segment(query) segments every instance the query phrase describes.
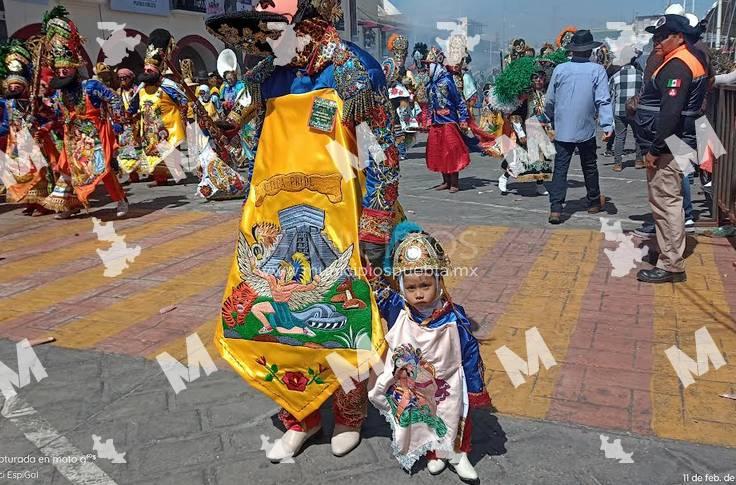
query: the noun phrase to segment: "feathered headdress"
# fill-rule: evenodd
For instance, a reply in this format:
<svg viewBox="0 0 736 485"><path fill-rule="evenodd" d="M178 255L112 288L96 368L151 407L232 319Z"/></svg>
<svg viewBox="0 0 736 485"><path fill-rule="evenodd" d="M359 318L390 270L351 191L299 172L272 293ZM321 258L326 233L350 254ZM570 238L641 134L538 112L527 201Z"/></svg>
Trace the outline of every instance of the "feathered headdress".
<svg viewBox="0 0 736 485"><path fill-rule="evenodd" d="M27 86L31 79L32 75L31 71L32 55L18 39L13 39L8 42L0 46L0 78L6 83L20 83Z"/></svg>
<svg viewBox="0 0 736 485"><path fill-rule="evenodd" d="M565 50L572 39L572 37L578 29L573 26L566 26L558 35L555 42L558 48L565 48Z"/></svg>
<svg viewBox="0 0 736 485"><path fill-rule="evenodd" d="M566 50L559 49L540 58L525 56L513 61L497 76L493 91L489 100L492 108L507 113L512 112L521 105L520 97L531 89L531 79L533 74L541 69L549 75L549 71L559 64L567 61Z"/></svg>
<svg viewBox="0 0 736 485"><path fill-rule="evenodd" d="M77 67L81 66L81 52L83 39L79 34L77 27L68 17L69 13L64 6L59 5L44 14L42 27L42 31L46 37L46 41L49 49L49 54L53 68L66 67Z"/></svg>
<svg viewBox="0 0 736 485"><path fill-rule="evenodd" d="M435 63L444 65L445 59L445 55L442 50L437 47L432 47L427 54L423 62L426 64L430 64Z"/></svg>
<svg viewBox="0 0 736 485"><path fill-rule="evenodd" d="M296 282L300 284L307 284L311 279L311 266L307 257L303 253L297 253L292 254L291 261L283 260L279 263L279 267L285 271L286 280Z"/></svg>
<svg viewBox="0 0 736 485"><path fill-rule="evenodd" d="M412 56L415 64L419 66L426 57L429 50L427 44L423 43L416 43L413 49Z"/></svg>
<svg viewBox="0 0 736 485"><path fill-rule="evenodd" d="M405 36L394 33L387 39L387 50L391 53L398 67L403 66L406 60L408 49L408 38Z"/></svg>
<svg viewBox="0 0 736 485"><path fill-rule="evenodd" d="M168 62L171 53L175 47L175 43L171 33L167 30L159 28L151 32L146 52L144 63L148 65L152 65L156 67L160 70L164 63Z"/></svg>

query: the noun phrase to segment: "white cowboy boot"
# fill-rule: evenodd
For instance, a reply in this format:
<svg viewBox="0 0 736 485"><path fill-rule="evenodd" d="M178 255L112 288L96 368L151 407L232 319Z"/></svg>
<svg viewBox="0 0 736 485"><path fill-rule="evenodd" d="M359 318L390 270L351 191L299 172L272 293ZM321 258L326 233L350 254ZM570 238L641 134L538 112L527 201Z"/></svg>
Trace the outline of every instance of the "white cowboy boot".
<svg viewBox="0 0 736 485"><path fill-rule="evenodd" d="M320 425L305 432L293 430L287 430L282 437L276 440L272 448L266 454L267 458L272 462L277 463L294 456L302 447L307 440L321 429Z"/></svg>
<svg viewBox="0 0 736 485"><path fill-rule="evenodd" d="M503 193L507 193L507 189L508 177L505 175L507 174L503 174L499 177L498 182L498 186L499 190Z"/></svg>
<svg viewBox="0 0 736 485"><path fill-rule="evenodd" d="M427 463L427 468L431 475L436 475L440 473L445 469L447 464L445 460L441 459L429 459Z"/></svg>
<svg viewBox="0 0 736 485"><path fill-rule="evenodd" d="M341 457L347 454L357 447L360 442L360 428L352 428L342 424L336 423L333 432L331 443L332 451L335 456Z"/></svg>
<svg viewBox="0 0 736 485"><path fill-rule="evenodd" d="M463 452L459 453L455 453L454 457L450 459L450 464L459 477L464 481L468 481L472 482L478 480L478 475L473 466L468 459L467 454Z"/></svg>

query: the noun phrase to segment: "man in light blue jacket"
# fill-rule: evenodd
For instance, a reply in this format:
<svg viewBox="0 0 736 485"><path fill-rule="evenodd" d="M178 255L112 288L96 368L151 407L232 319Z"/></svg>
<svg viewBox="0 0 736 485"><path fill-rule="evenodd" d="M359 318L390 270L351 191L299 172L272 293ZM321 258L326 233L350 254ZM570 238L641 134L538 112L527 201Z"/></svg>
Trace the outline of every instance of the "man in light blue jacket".
<svg viewBox="0 0 736 485"><path fill-rule="evenodd" d="M556 154L554 162L553 179L547 188L550 194L550 210L549 223L554 224L561 224L561 214L567 191L567 174L572 156L577 148L581 159L589 207L588 212L594 214L602 211L606 201L600 190L597 165L596 118L604 134L604 142L613 134L613 114L608 86L608 78L603 66L590 61L592 51L602 43L594 41L589 30L579 30L574 35L567 48L573 55L571 62L561 64L556 67L551 77L546 97L545 112L554 125Z"/></svg>

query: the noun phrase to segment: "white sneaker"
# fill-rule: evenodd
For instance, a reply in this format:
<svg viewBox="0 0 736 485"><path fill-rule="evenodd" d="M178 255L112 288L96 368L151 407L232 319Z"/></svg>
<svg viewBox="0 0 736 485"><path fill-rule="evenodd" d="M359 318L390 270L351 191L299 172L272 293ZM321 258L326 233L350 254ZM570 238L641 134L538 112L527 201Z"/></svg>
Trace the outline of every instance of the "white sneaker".
<svg viewBox="0 0 736 485"><path fill-rule="evenodd" d="M117 217L123 217L128 213L129 207L127 200L122 200L118 202L117 207Z"/></svg>
<svg viewBox="0 0 736 485"><path fill-rule="evenodd" d="M307 440L321 429L321 425L305 432L293 430L287 430L282 437L276 440L272 448L267 452L266 456L271 462L276 463L280 462L286 459L291 458L299 451Z"/></svg>
<svg viewBox="0 0 736 485"><path fill-rule="evenodd" d="M498 182L498 186L499 190L503 193L507 193L507 189L508 177L504 174L499 177Z"/></svg>
<svg viewBox="0 0 736 485"><path fill-rule="evenodd" d="M541 196L545 196L549 195L549 194L546 188L543 184L537 184L536 186L536 190L537 194Z"/></svg>
<svg viewBox="0 0 736 485"><path fill-rule="evenodd" d="M691 219L689 219L685 221L685 230L687 233L691 233L695 232L695 222Z"/></svg>
<svg viewBox="0 0 736 485"><path fill-rule="evenodd" d="M427 468L431 475L435 475L439 474L445 469L447 464L445 460L439 459L430 459L427 463Z"/></svg>
<svg viewBox="0 0 736 485"><path fill-rule="evenodd" d="M459 477L464 481L468 481L473 482L478 480L478 475L473 466L468 459L466 453L455 453L455 456L450 460L450 464Z"/></svg>
<svg viewBox="0 0 736 485"><path fill-rule="evenodd" d="M354 428L339 424L335 424L331 441L331 446L333 454L338 457L341 457L347 454L357 447L360 442L360 428Z"/></svg>

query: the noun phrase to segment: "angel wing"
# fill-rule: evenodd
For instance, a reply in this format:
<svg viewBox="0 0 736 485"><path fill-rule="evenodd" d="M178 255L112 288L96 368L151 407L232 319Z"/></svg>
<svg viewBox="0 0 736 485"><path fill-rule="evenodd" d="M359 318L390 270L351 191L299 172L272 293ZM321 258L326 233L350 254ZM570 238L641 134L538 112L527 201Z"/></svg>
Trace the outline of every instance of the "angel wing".
<svg viewBox="0 0 736 485"><path fill-rule="evenodd" d="M267 261L275 250L281 240L283 235L275 224L262 224L257 227L255 236L258 241L263 253L260 260L262 264Z"/></svg>
<svg viewBox="0 0 736 485"><path fill-rule="evenodd" d="M309 291L299 292L294 292L288 304L291 311L295 311L314 304L321 302L324 294L337 282L344 278L353 250L354 245L351 245L329 266L319 275L320 280L315 289Z"/></svg>
<svg viewBox="0 0 736 485"><path fill-rule="evenodd" d="M251 269L251 261L255 262L255 257L242 231L239 236L237 251L237 261L241 279L247 283L260 296L272 298L270 288L266 280L254 273Z"/></svg>

